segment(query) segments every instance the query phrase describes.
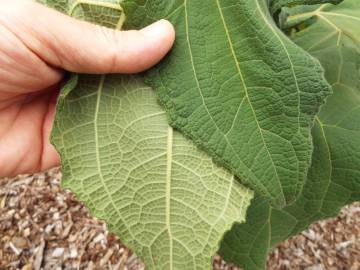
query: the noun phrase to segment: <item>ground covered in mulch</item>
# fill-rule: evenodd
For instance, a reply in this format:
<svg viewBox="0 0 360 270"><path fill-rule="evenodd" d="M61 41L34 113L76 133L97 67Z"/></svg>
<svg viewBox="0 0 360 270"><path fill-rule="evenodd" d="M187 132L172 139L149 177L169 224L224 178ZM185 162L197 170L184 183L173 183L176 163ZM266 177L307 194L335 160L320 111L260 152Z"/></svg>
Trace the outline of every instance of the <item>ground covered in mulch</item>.
<svg viewBox="0 0 360 270"><path fill-rule="evenodd" d="M86 269L137 270L144 269L143 264L112 234L108 232L104 223L92 217L89 213L88 209L78 202L72 193L59 188L61 173L55 169L48 172L31 176L23 176L12 179L0 179L0 270L35 270ZM288 240L280 245L269 255L268 264L268 270L283 269L330 270L337 269L356 270L360 269L360 203L356 203L343 209L342 213L336 218L314 224L306 231L299 235ZM214 270L234 270L238 269L222 261L217 255L214 259Z"/></svg>

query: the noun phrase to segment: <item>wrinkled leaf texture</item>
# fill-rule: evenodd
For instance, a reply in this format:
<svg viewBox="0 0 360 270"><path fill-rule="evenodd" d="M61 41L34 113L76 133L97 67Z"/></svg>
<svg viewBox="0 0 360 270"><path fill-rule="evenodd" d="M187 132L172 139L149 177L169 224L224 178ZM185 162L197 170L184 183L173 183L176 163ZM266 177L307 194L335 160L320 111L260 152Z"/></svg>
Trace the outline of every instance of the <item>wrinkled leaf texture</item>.
<svg viewBox="0 0 360 270"><path fill-rule="evenodd" d="M160 18L167 18L175 25L177 36L174 48L168 57L146 75L146 82L155 89L170 118L170 124L190 138L220 164L231 170L244 183L270 200L273 206L280 208L295 201L302 189L310 163L312 151L311 135L310 131L314 118L325 98L330 92L321 67L317 60L297 46L280 31L271 17L267 0L180 0L168 1L124 0L122 4L127 15L128 27L140 27Z"/></svg>
<svg viewBox="0 0 360 270"><path fill-rule="evenodd" d="M334 92L325 105L316 119L312 132L314 143L314 149L311 167L309 171L308 178L300 198L292 205L281 211L273 208L259 195L251 205L248 214L246 224L236 225L226 235L221 245L220 252L226 259L235 263L247 270L258 269L265 269L266 255L274 245L301 231L315 221L336 215L341 207L354 201L360 200L360 42L360 30L358 26L360 21L360 2L356 0L346 0L338 6L326 5L317 6L310 10L308 6L285 11L290 15L287 22L292 25L292 20L300 21L314 16L315 23L302 31L295 34L293 38L296 43L320 60L326 71L326 77L331 84Z"/></svg>
<svg viewBox="0 0 360 270"><path fill-rule="evenodd" d="M244 221L246 211L252 197L252 191L240 185L228 171L214 164L210 157L201 151L189 140L168 125L165 112L158 103L154 91L142 83L141 78L133 76L111 75L83 75L74 76L62 91L58 104L52 140L61 155L63 176L62 186L71 189L91 210L93 215L106 221L111 231L115 233L143 259L148 269L210 269L212 256L218 248L224 233L229 230L235 221ZM94 22L110 27L119 27L124 19L122 9L117 1L82 1L46 1L47 4L75 17Z"/></svg>

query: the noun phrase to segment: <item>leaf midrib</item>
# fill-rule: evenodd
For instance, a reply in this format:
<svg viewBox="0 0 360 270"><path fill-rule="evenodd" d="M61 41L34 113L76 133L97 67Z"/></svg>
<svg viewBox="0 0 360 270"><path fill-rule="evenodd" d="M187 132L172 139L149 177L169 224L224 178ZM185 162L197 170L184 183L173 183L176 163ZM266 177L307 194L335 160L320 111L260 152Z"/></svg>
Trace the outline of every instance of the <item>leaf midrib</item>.
<svg viewBox="0 0 360 270"><path fill-rule="evenodd" d="M169 266L170 266L169 270L173 270L173 238L171 230L171 185L172 171L173 149L173 128L169 126L168 128L167 147L167 154L166 181L166 227L168 232L169 238Z"/></svg>
<svg viewBox="0 0 360 270"><path fill-rule="evenodd" d="M215 0L220 14L227 37L232 55L235 61L238 72L245 91L245 96L248 101L251 108L252 112L263 142L263 144L272 163L276 178L279 185L282 198L283 201L286 202L285 196L278 172L274 162L268 148L264 137L262 128L261 128L259 123L253 106L250 100L247 87L239 64L237 60L230 36L224 17L222 13L220 4L219 0ZM189 37L189 29L187 9L187 1L189 0L184 0L185 22L186 34L191 63L195 80L204 106L207 113L211 119L215 126L223 135L228 144L237 156L238 156L232 145L227 139L223 131L219 128L208 109L204 99L195 68L194 63ZM294 66L288 51L285 45L282 40L278 34L268 22L265 16L262 12L260 7L258 1L256 1L257 7L265 22L280 42L286 54L289 61L292 72L293 78L295 82L298 95L298 131L300 128L300 90L297 78L295 73ZM251 171L249 167L242 162L241 163L250 171ZM298 169L297 171L299 176L299 164L297 164ZM264 187L266 187L260 182L256 182ZM297 155L295 149L294 151L295 155ZM293 147L291 143L289 144Z"/></svg>
<svg viewBox="0 0 360 270"><path fill-rule="evenodd" d="M95 6L104 7L120 11L124 11L123 10L120 5L116 5L109 2L102 2L94 0L78 0L73 3L73 4L69 9L68 13L71 17L72 16L74 11L75 11L76 7L82 4L85 4Z"/></svg>
<svg viewBox="0 0 360 270"><path fill-rule="evenodd" d="M286 201L283 189L282 184L279 177L278 172L264 137L263 130L260 125L254 108L250 99L247 86L242 72L240 66L240 64L237 58L231 37L225 20L219 0L215 0L217 5L227 38L231 53L235 63L245 92L245 96L248 101L263 142L263 144L272 163L281 192L283 201ZM281 44L286 54L290 64L292 72L293 78L295 82L298 94L298 118L297 116L298 124L298 129L300 129L300 90L299 86L292 61L289 53L286 47L281 38L276 31L268 21L265 15L262 11L258 0L256 0L257 9L259 12L265 23L270 29L279 41ZM299 174L299 163L298 166L298 176Z"/></svg>
<svg viewBox="0 0 360 270"><path fill-rule="evenodd" d="M187 16L187 0L184 0L185 23L185 27L187 39L188 48L190 57L191 64L194 76L201 99L207 113L214 124L216 129L220 132L223 133L213 118L208 109L203 96L202 93L197 75L195 68L192 51L191 45L189 37L188 14ZM249 166L246 165L242 160L235 149L234 149L232 144L228 141L228 138L224 136L225 139L232 150L237 157L242 166L246 167L250 173L254 175L255 178L257 178ZM260 182L256 183L260 185L267 191L265 191L268 195L272 196L271 195L267 190L264 184Z"/></svg>

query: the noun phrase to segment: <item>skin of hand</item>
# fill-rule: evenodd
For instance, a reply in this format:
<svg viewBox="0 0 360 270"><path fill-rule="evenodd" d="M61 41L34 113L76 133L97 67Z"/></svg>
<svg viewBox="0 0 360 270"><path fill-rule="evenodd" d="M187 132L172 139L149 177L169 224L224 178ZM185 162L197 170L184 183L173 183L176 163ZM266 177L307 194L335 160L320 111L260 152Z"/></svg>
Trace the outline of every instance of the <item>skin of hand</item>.
<svg viewBox="0 0 360 270"><path fill-rule="evenodd" d="M50 143L49 138L52 127L59 86L64 77L65 71L96 74L111 73L134 73L142 71L152 66L165 56L172 46L175 38L175 32L173 27L167 20L161 20L139 31L116 31L71 18L56 11L31 1L21 0L2 0L0 14L0 178L25 173L32 173L50 168L60 164L59 155Z"/></svg>

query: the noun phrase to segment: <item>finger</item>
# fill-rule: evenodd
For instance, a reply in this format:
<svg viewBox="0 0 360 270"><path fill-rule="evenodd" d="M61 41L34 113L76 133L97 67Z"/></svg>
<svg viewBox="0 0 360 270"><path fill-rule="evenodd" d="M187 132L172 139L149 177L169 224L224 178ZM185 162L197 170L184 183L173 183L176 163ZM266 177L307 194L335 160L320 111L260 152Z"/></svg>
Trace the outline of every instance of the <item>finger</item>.
<svg viewBox="0 0 360 270"><path fill-rule="evenodd" d="M74 19L36 3L12 0L12 7L5 8L3 12L7 14L8 21L15 22L17 29L15 29L23 42L42 59L51 65L73 72L90 73L132 73L142 71L154 65L163 58L173 45L175 34L173 26L167 20L161 20L139 31L117 31Z"/></svg>
<svg viewBox="0 0 360 270"><path fill-rule="evenodd" d="M1 114L0 121L2 124L0 130L0 178L6 176L13 176L24 173L33 173L51 168L60 164L59 156L49 140L54 118L56 103L56 92L52 91L56 86L49 88L50 92L46 91L35 94L24 95L22 100L17 104L6 109L5 114Z"/></svg>
<svg viewBox="0 0 360 270"><path fill-rule="evenodd" d="M42 151L43 149L42 156L40 166L40 170L47 170L56 166L60 166L60 157L58 153L53 145L50 140L52 130L54 122L56 109L56 105L58 93L58 91L52 91L51 97L48 103L48 108L43 124L43 131L42 129L43 134L42 138L43 140L42 144L43 146Z"/></svg>

